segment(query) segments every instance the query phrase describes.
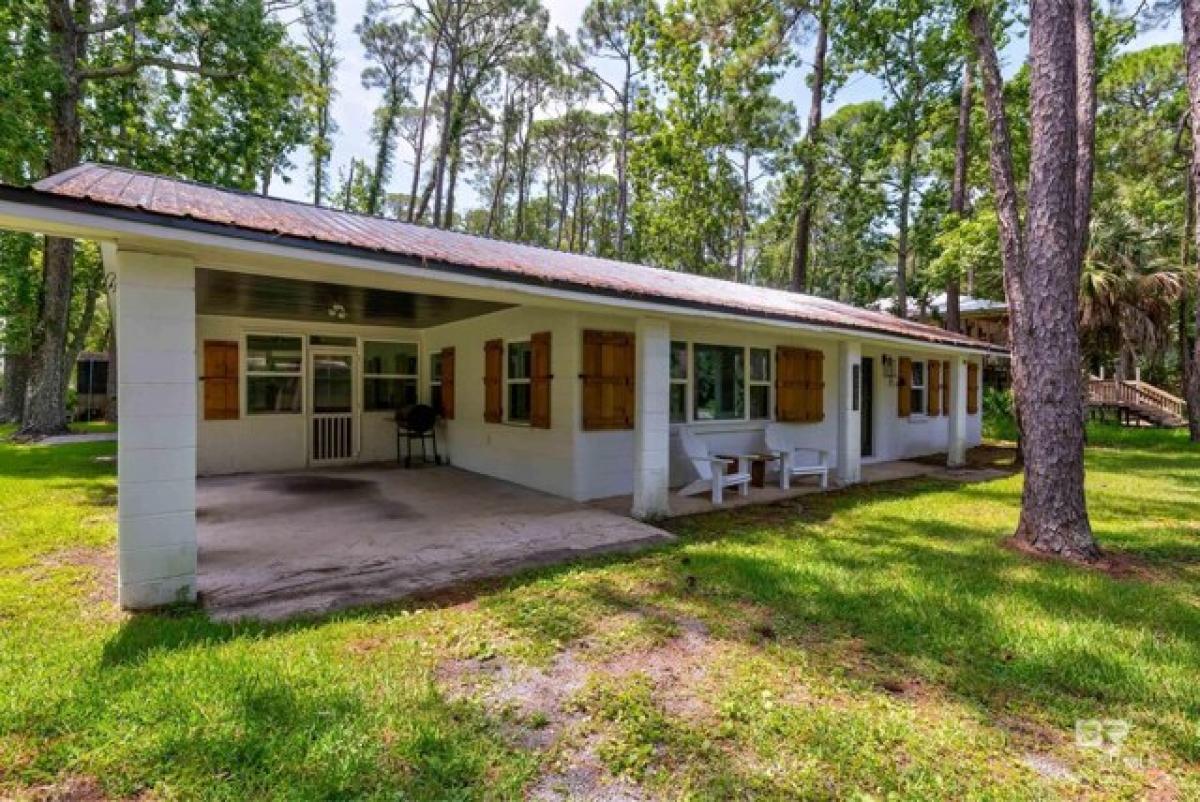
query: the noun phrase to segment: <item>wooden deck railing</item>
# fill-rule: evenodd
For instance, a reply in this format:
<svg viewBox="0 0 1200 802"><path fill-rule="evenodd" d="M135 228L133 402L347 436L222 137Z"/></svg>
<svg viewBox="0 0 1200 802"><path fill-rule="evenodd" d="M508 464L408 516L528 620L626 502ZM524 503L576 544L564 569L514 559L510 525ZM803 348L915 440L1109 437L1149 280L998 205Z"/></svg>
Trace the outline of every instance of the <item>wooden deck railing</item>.
<svg viewBox="0 0 1200 802"><path fill-rule="evenodd" d="M1178 418L1184 418L1186 414L1186 405L1185 401L1153 385L1138 381L1125 381L1114 379L1103 379L1093 376L1088 381L1089 404L1120 407L1149 407Z"/></svg>

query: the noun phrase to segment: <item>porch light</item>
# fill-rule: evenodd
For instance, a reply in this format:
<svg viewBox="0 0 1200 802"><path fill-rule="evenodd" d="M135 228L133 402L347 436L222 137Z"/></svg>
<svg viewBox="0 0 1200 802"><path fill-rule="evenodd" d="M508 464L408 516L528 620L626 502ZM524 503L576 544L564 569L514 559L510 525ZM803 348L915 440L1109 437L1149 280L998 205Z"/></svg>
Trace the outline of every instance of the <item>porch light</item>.
<svg viewBox="0 0 1200 802"><path fill-rule="evenodd" d="M896 378L896 364L893 357L886 354L882 356L881 361L883 374L890 386L894 386Z"/></svg>
<svg viewBox="0 0 1200 802"><path fill-rule="evenodd" d="M335 303L330 305L327 311L329 316L337 320L345 320L347 317L347 311L344 305L339 303Z"/></svg>

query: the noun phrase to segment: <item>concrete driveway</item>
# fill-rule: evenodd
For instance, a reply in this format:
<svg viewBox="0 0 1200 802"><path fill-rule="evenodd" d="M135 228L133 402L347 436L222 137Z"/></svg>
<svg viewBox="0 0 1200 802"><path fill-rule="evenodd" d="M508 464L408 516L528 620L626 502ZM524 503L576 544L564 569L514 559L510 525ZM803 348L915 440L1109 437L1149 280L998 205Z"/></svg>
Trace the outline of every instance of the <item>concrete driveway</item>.
<svg viewBox="0 0 1200 802"><path fill-rule="evenodd" d="M447 466L405 470L387 465L281 474L261 474L199 479L197 485L199 564L198 586L202 602L214 617L277 619L438 591L476 579L509 574L528 567L556 563L598 552L632 550L673 539L668 533L624 516Z"/></svg>

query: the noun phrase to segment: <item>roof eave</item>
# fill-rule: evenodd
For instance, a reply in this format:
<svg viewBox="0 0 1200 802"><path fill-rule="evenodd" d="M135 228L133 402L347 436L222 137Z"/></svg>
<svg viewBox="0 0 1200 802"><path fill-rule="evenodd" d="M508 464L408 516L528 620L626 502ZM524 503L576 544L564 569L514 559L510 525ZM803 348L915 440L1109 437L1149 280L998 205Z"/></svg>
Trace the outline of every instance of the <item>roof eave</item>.
<svg viewBox="0 0 1200 802"><path fill-rule="evenodd" d="M107 220L216 237L224 241L252 243L367 260L453 276L483 279L517 289L554 290L626 302L636 302L662 307L720 314L751 323L771 322L796 326L812 331L851 332L870 339L892 342L903 342L989 355L1007 357L1007 350L980 341L964 342L914 336L848 324L840 325L779 313L753 312L738 307L600 287L579 283L503 273L490 269L404 255L372 248L288 235L273 234L232 225L169 215L137 208L63 196L33 188L18 188L0 185L0 223L5 219L4 204L11 204L99 218L92 231L103 231ZM41 232L62 235L66 231L62 227ZM115 237L121 234L106 226ZM46 219L24 216L31 221ZM28 230L40 230L31 224ZM18 220L21 215L8 215Z"/></svg>

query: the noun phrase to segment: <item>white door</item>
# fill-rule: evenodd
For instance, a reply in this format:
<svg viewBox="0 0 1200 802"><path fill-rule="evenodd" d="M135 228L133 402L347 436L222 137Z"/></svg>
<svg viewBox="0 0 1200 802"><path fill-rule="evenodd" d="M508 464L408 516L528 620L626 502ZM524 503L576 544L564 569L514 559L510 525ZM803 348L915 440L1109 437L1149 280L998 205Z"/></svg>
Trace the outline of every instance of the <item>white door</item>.
<svg viewBox="0 0 1200 802"><path fill-rule="evenodd" d="M320 465L352 461L357 454L357 407L354 352L343 350L334 351L316 350L311 352L310 388L311 410L310 433L310 464Z"/></svg>

